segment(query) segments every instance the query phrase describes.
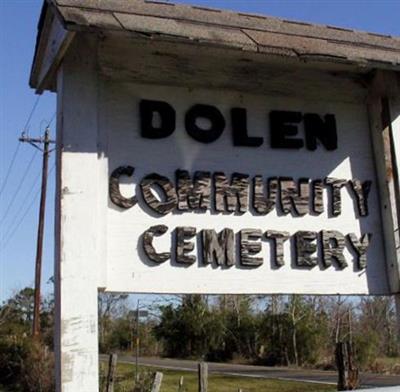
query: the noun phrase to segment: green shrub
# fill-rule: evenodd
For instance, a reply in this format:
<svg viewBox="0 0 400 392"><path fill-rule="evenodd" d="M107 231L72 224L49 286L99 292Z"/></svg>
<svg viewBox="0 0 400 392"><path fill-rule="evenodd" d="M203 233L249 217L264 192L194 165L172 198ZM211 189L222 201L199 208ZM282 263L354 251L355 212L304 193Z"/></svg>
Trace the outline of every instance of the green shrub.
<svg viewBox="0 0 400 392"><path fill-rule="evenodd" d="M53 392L55 389L54 374L54 358L52 353L40 341L34 341L29 337L21 337L10 336L0 339L0 379L3 385L9 388L16 392L22 391L27 392Z"/></svg>

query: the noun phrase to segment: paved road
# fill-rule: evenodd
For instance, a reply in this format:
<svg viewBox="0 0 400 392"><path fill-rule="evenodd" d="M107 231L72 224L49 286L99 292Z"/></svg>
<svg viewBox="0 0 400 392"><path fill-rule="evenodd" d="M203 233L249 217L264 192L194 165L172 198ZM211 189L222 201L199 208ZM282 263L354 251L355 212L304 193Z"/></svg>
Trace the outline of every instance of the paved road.
<svg viewBox="0 0 400 392"><path fill-rule="evenodd" d="M327 371L295 369L281 367L272 367L230 364L212 363L208 363L210 373L214 373L240 376L245 377L268 378L319 383L332 384L336 385L337 379L337 372ZM197 362L188 360L165 359L153 358L139 358L139 364L144 365L167 369L190 371L197 371ZM399 392L400 392L400 376L394 376L365 373L361 373L361 383L363 388L394 386L399 386ZM125 362L134 363L136 359L132 356L120 356L118 361Z"/></svg>

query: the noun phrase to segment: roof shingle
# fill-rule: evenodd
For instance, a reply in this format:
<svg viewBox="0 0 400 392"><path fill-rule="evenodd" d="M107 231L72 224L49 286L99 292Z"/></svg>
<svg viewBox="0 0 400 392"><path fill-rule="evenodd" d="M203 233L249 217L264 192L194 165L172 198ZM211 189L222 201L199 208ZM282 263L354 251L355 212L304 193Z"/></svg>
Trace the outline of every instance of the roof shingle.
<svg viewBox="0 0 400 392"><path fill-rule="evenodd" d="M155 1L133 0L47 0L67 31L116 31L152 39L194 43L200 45L215 45L231 49L261 53L271 56L283 56L300 59L304 61L323 61L329 63L343 63L362 67L368 69L381 68L400 71L400 37L396 37L341 28L280 19L261 15L240 13L229 11ZM41 23L38 30L38 43L42 39L43 29ZM37 46L33 68L34 70L37 56Z"/></svg>
<svg viewBox="0 0 400 392"><path fill-rule="evenodd" d="M315 56L336 59L343 59L364 65L369 62L386 64L400 69L400 38L377 34L357 31L341 28L280 19L260 15L239 13L193 6L138 0L55 0L55 4L64 20L65 26L71 29L113 29L147 33L157 35L160 39L164 36L193 40L206 43L219 43L225 46L246 50L263 52L263 47L280 48L287 54L300 56Z"/></svg>

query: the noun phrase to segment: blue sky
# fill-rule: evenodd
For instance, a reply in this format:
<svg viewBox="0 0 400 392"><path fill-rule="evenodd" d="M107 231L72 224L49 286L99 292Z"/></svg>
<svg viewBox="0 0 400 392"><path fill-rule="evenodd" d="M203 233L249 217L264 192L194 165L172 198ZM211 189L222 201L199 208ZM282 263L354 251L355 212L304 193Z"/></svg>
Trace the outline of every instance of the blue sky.
<svg viewBox="0 0 400 392"><path fill-rule="evenodd" d="M18 149L15 162L5 184L8 169L18 145L18 138L24 128L32 136L39 136L51 120L55 111L56 95L48 92L42 95L32 117L26 126L29 115L36 101L37 97L29 87L28 81L36 36L36 28L42 2L41 0L0 0L0 190L5 187L0 196L0 302L10 296L14 291L33 284L39 197L35 198L40 186L39 175L41 168L41 157L39 152L34 157L35 149L27 144L21 144ZM268 1L264 0L228 1L188 0L174 2L221 8L228 8L244 12L260 13L284 18L333 25L386 34L400 36L400 0L358 0L325 0L313 1L291 0ZM52 287L46 283L53 273L54 171L50 174L48 194L42 281L45 291L50 291ZM55 122L50 126L53 138L55 131ZM49 168L53 167L55 157L51 157Z"/></svg>

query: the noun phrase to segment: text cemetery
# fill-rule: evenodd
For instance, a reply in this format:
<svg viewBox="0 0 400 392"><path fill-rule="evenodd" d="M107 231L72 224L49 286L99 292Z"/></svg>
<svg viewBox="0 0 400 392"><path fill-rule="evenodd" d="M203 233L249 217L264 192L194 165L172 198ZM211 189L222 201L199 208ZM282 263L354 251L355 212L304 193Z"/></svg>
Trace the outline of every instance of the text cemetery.
<svg viewBox="0 0 400 392"><path fill-rule="evenodd" d="M135 181L139 194L128 197L122 195L120 188L120 176L134 177L134 166L120 166L111 173L109 184L109 191L111 202L122 209L141 208L161 216L173 213L180 214L189 212L202 213L209 211L212 215L225 214L240 215L246 213L254 215L267 215L275 209L278 216L289 215L300 217L305 215L318 216L326 210L331 218L341 215L342 197L350 197L354 203L355 217L361 219L368 216L368 198L372 181L363 179L341 179L329 177L321 179L252 176L244 173L228 174L224 172L197 171L193 173L177 167L174 178L169 178L160 173L151 173ZM192 254L197 234L202 254L201 261L205 264L214 263L222 268L237 265L249 268L261 266L265 260L260 242L267 239L272 245L271 263L276 267L284 266L284 242L289 241L293 245L296 266L310 268L320 265L324 268L344 269L350 265L343 252L346 246L353 256L353 263L356 270L364 270L367 262L367 251L372 237L372 233L363 233L360 237L353 233L342 233L336 230L300 231L293 233L269 229L268 227L244 228L236 232L228 227L218 232L213 229L198 230L191 226L181 226L171 229L162 223L150 227L143 233L140 240L147 258L156 264L171 260L171 252L177 264L189 265L196 262L196 256ZM315 114L302 114L297 112L271 111L270 116L270 148L300 148L304 146L309 150L316 150L318 141L327 151L337 149L337 135L334 115L327 115L323 118ZM194 105L185 115L186 130L192 138L201 143L211 143L221 135L225 127L225 120L216 107L205 105ZM140 101L141 136L145 138L158 139L170 136L175 130L175 111L168 103L157 101ZM245 109L236 108L231 110L233 146L259 147L263 142L262 138L248 136ZM169 231L173 232L171 243L172 250L167 252L158 251L155 237L169 235ZM304 121L305 142L297 137L297 123ZM198 119L209 121L207 128L201 128Z"/></svg>

